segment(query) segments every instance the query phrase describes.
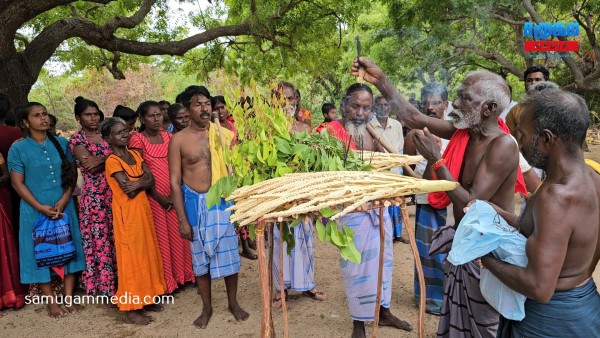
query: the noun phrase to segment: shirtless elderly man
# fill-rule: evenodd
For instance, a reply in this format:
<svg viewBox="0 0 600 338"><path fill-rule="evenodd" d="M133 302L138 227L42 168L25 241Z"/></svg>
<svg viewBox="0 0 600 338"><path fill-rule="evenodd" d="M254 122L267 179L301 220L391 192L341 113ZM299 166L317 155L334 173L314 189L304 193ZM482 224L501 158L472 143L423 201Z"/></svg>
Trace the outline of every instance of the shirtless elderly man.
<svg viewBox="0 0 600 338"><path fill-rule="evenodd" d="M490 200L502 209L510 212L514 211L514 195L518 174L518 147L510 136L499 128L498 116L510 100L508 85L500 76L486 71L477 71L468 74L457 92L457 98L452 104L454 121L441 120L423 114L401 96L381 70L373 63L364 58L356 58L353 65L352 73L375 85L386 98L404 125L414 129L426 129L415 133L414 141L418 151L432 165L432 169L439 179L458 181L461 185L451 192L430 194L428 201L437 208L444 208L452 201L455 224L459 224L464 215L463 208L473 199ZM444 295L437 337L495 337L500 315L484 300L479 288L479 266L475 261L457 267L447 262L445 266ZM451 139L442 160L439 145L429 131L442 138Z"/></svg>
<svg viewBox="0 0 600 338"><path fill-rule="evenodd" d="M575 94L556 89L549 89L532 94L522 102L522 114L518 125L519 139L523 155L533 166L543 169L547 176L536 192L530 198L521 218L495 207L496 211L527 238L526 251L529 264L524 268L502 262L489 255L481 259L482 264L508 286L528 297L525 306L525 319L519 322L502 319L499 331L501 337L597 337L600 333L600 296L591 277L600 258L600 176L585 164L582 147L590 121L589 111L583 98Z"/></svg>

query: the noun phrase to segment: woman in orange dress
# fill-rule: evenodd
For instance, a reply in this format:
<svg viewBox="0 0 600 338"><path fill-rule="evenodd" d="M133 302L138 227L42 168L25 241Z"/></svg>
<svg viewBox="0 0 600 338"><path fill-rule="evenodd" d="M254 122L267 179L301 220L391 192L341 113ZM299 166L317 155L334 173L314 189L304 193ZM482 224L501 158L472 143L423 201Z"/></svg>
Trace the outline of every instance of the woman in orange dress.
<svg viewBox="0 0 600 338"><path fill-rule="evenodd" d="M109 118L101 123L100 130L104 139L111 145L112 153L106 160L105 165L106 177L113 194L112 204L115 244L117 260L118 284L116 295L119 310L126 312L126 322L141 325L146 325L152 321L152 317L145 315L143 310L150 311L162 311L162 306L154 303L156 296L163 295L166 288L161 257L152 217L152 213L145 190L154 187L154 178L138 152L126 149L130 135L124 120L117 118Z"/></svg>
<svg viewBox="0 0 600 338"><path fill-rule="evenodd" d="M172 135L162 130L163 124L163 117L159 103L154 101L147 101L140 104L137 110L142 125L139 132L132 133L129 143L130 149L139 149L144 160L155 179L155 184L148 192L149 200L162 259L165 279L167 286L165 293L169 294L187 282L195 282L195 277L192 265L192 260L189 241L180 237L178 219L170 197L171 192L169 179L168 154L168 146Z"/></svg>

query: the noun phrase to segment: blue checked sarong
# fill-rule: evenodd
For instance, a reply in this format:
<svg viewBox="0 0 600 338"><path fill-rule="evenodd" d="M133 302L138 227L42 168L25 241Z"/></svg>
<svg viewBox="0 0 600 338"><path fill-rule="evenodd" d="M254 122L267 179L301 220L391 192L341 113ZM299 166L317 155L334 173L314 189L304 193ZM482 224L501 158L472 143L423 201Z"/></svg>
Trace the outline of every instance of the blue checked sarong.
<svg viewBox="0 0 600 338"><path fill-rule="evenodd" d="M402 225L403 227L400 207L396 206L391 206L388 208L390 216L393 229L393 239L398 239L401 237L402 233Z"/></svg>
<svg viewBox="0 0 600 338"><path fill-rule="evenodd" d="M528 299L525 303L525 318L521 321L513 321L502 318L497 337L512 337L516 338L531 337L575 337L596 338L600 337L600 295L592 278L591 279L586 283L579 287L564 291L556 291L548 303L544 304Z"/></svg>
<svg viewBox="0 0 600 338"><path fill-rule="evenodd" d="M416 243L420 258L425 279L426 293L426 311L437 314L440 313L443 300L443 287L445 259L446 254L438 254L430 255L429 253L433 236L436 230L444 226L446 221L446 209L436 209L427 204L417 204L415 217L416 221ZM419 304L421 294L418 280L418 276L415 266L414 281L414 285L415 301Z"/></svg>
<svg viewBox="0 0 600 338"><path fill-rule="evenodd" d="M283 265L284 287L286 289L297 291L306 291L311 290L316 287L314 275L314 235L313 222L309 219L305 219L297 226L293 228L295 240L295 245L291 252L291 256L287 254L287 243L283 241L283 247L280 246L280 234L278 224L274 224L273 239L273 273L274 285L277 291L280 291L280 283L279 274L280 270L279 251L283 249Z"/></svg>
<svg viewBox="0 0 600 338"><path fill-rule="evenodd" d="M212 279L216 279L229 276L238 273L240 269L240 260L238 250L238 240L233 226L230 222L230 212L225 211L232 203L227 203L222 199L220 204L214 206L208 211L206 203L206 194L195 192L183 183L182 187L185 211L189 222L192 227L193 240L190 245L192 257L194 274L199 277L209 273Z"/></svg>
<svg viewBox="0 0 600 338"><path fill-rule="evenodd" d="M378 280L379 253L380 247L379 222L379 210L375 209L364 212L356 212L340 217L339 223L347 226L353 230L355 235L354 240L357 249L361 254L361 264L355 264L340 257L340 265L351 318L358 321L374 321ZM392 228L388 210L384 208L385 237L382 296L380 305L386 308L390 308L393 264L393 249Z"/></svg>

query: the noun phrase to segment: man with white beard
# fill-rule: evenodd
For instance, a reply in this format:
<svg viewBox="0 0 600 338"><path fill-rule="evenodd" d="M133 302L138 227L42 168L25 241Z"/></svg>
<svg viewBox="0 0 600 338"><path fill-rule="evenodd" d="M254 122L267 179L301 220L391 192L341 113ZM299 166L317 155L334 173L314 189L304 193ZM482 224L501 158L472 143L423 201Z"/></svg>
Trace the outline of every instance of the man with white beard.
<svg viewBox="0 0 600 338"><path fill-rule="evenodd" d="M382 281L382 292L380 304L376 304L376 297L378 285L378 264L380 244L379 233L379 208L373 210L354 212L340 217L339 223L347 226L354 231L354 242L361 255L361 262L357 264L346 260L340 257L340 264L350 315L353 321L352 338L366 337L364 321L373 321L376 307L380 305L379 326L389 326L408 331L412 330L412 325L394 316L390 310L393 262L393 252L392 227L388 208L384 208L383 215L385 226L384 263ZM345 124L346 129L356 143L357 149L371 151L377 149L373 138L367 130L366 125L372 112L373 96L371 88L365 84L355 83L348 88L344 97L341 108L347 120Z"/></svg>
<svg viewBox="0 0 600 338"><path fill-rule="evenodd" d="M417 150L430 164L438 179L457 181L461 184L455 190L444 193L430 193L428 203L437 209L443 209L452 202L455 225L459 224L464 215L463 209L474 199L488 200L504 210L514 213L514 192L526 192L519 166L519 153L517 145L510 136L499 115L510 100L508 85L499 75L486 71L475 71L468 74L457 91L457 98L452 104L454 109L449 115L454 117L454 121L445 121L422 114L400 95L393 85L376 65L361 56L353 61L352 73L375 85L386 98L403 124L411 128L424 130L415 132L414 140ZM474 261L456 267L447 261L445 267L444 294L437 337L495 337L500 315L484 300L479 287L480 265ZM450 226L439 229L434 236L430 254L444 252L441 247L434 253L435 243L450 245L455 227ZM429 131L438 136L450 140L442 157L438 143Z"/></svg>

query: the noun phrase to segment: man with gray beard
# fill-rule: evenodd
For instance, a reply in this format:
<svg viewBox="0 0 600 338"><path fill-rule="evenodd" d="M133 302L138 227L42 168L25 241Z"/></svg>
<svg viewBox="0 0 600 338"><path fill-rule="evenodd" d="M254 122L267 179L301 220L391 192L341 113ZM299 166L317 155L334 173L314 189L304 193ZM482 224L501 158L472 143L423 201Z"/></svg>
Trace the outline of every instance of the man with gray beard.
<svg viewBox="0 0 600 338"><path fill-rule="evenodd" d="M388 326L408 331L412 330L412 326L406 322L393 315L390 310L392 281L393 255L392 227L387 206L383 211L383 218L385 225L385 237L383 257L384 263L382 279L382 291L380 304L377 304L376 296L378 287L378 263L380 247L379 232L379 226L380 212L378 208L366 211L357 211L340 217L339 224L343 224L353 230L355 244L361 255L361 262L357 264L340 258L340 266L350 314L353 321L352 338L361 338L366 336L364 321L373 321L376 306L380 306L379 321L379 326ZM347 131L352 134L358 150L376 150L376 145L373 138L367 130L366 125L372 110L373 96L371 88L367 85L356 82L347 89L342 105L342 110L348 121L345 124Z"/></svg>
<svg viewBox="0 0 600 338"><path fill-rule="evenodd" d="M376 141L367 130L367 124L371 116L373 107L373 95L370 87L361 83L356 83L348 87L347 94L342 100L341 108L344 118L344 127L355 143L358 150L373 151L381 150Z"/></svg>
<svg viewBox="0 0 600 338"><path fill-rule="evenodd" d="M514 191L526 192L519 168L518 147L508 133L508 127L503 131L500 124L499 115L510 100L508 85L499 75L486 71L475 71L468 74L457 91L457 98L452 104L454 109L450 115L454 117L454 121L446 121L424 115L401 96L382 71L373 63L361 57L354 60L352 73L375 85L386 98L403 124L411 128L424 130L415 132L414 140L417 150L431 165L432 170L439 179L457 181L461 184L453 192L429 194L428 203L439 210L452 203L456 227L464 216L463 209L474 199L488 200L507 212L514 212ZM444 294L437 337L495 337L500 315L484 300L479 287L479 265L473 261L456 267L448 262L445 266ZM455 227L449 226L438 230L434 236L430 253L440 253L449 251ZM430 131L437 136L450 140L444 154L440 157L440 148Z"/></svg>

